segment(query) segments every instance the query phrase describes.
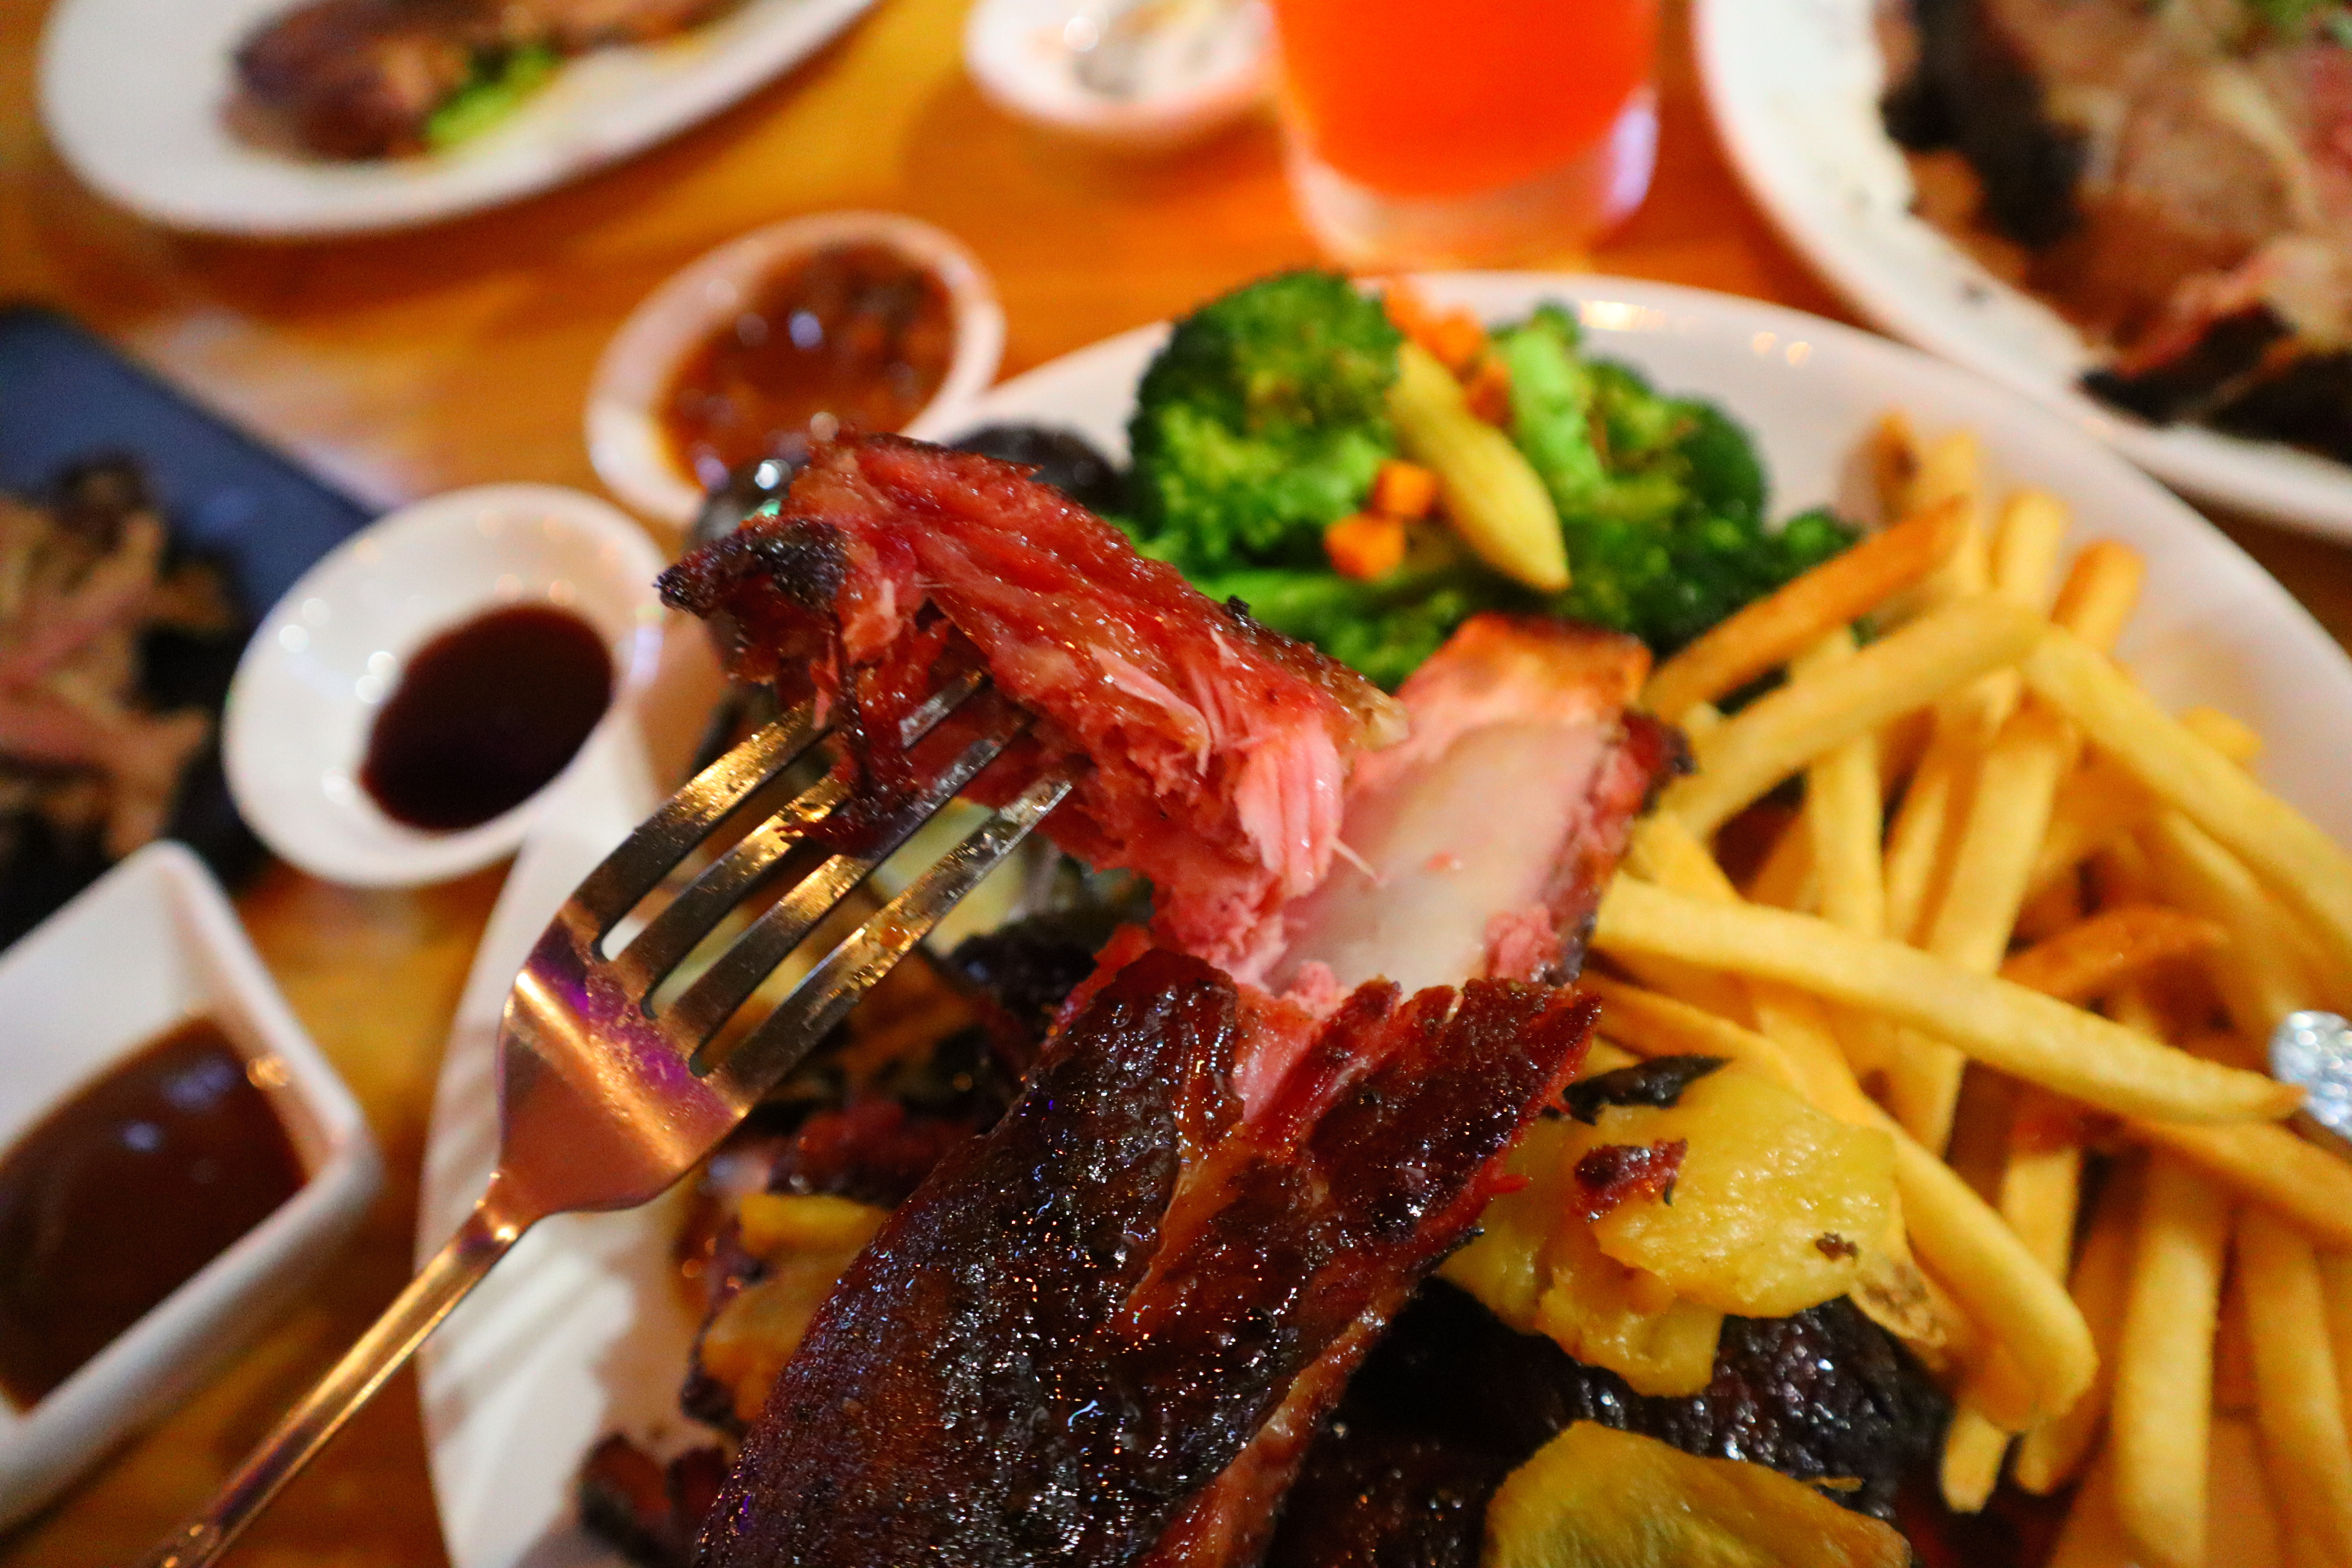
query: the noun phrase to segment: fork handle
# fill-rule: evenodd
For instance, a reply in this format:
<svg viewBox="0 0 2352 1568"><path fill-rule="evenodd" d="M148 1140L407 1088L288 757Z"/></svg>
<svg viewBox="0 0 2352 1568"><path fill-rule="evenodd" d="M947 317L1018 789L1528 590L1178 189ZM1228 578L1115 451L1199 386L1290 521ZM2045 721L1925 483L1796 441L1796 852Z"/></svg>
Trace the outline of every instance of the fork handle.
<svg viewBox="0 0 2352 1568"><path fill-rule="evenodd" d="M287 1414L268 1438L248 1456L202 1512L191 1518L141 1561L140 1568L202 1568L215 1562L245 1527L411 1356L425 1338L511 1247L528 1222L519 1223L494 1208L492 1197L485 1196L449 1240L332 1369Z"/></svg>

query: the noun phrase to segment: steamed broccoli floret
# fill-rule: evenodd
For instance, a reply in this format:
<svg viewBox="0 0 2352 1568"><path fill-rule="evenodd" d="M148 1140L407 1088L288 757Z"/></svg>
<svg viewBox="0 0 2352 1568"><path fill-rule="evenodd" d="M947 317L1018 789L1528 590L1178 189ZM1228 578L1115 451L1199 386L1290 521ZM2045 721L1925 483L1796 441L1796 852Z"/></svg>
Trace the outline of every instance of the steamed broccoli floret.
<svg viewBox="0 0 2352 1568"><path fill-rule="evenodd" d="M1376 582L1355 581L1331 573L1274 568L1244 570L1197 579L1203 591L1218 598L1239 598L1256 620L1286 635L1310 643L1382 687L1392 689L1432 655L1460 624L1483 608L1536 608L1536 596L1474 563L1457 563L1427 569L1404 568Z"/></svg>
<svg viewBox="0 0 2352 1568"><path fill-rule="evenodd" d="M1183 320L1143 378L1130 430L1136 530L1153 552L1196 574L1258 565L1319 566L1322 529L1360 509L1379 466L1394 449L1384 398L1395 374L1399 335L1380 307L1336 273L1299 271L1265 279L1213 301Z"/></svg>
<svg viewBox="0 0 2352 1568"><path fill-rule="evenodd" d="M1629 366L1579 359L1576 324L1563 310L1548 307L1495 339L1512 376L1513 436L1545 484L1560 516L1574 582L1549 605L1554 612L1636 633L1661 653L1673 651L1751 600L1846 547L1853 534L1827 512L1807 513L1776 532L1767 528L1765 473L1747 434L1711 404L1661 395Z"/></svg>

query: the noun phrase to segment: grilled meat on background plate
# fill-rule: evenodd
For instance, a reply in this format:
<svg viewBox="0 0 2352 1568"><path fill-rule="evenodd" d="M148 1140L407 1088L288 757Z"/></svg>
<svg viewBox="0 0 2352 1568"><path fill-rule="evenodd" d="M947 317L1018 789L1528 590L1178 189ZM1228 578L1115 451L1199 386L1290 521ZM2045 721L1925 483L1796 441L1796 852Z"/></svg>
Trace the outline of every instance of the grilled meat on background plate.
<svg viewBox="0 0 2352 1568"><path fill-rule="evenodd" d="M2022 283L2046 296L2114 356L2086 381L2093 393L2151 420L2195 419L2253 437L2286 440L2352 462L2352 46L2314 19L2282 36L2240 0L1888 0L1882 11L1889 131L1908 148L1957 150L1982 186L1977 222L2025 250Z"/></svg>
<svg viewBox="0 0 2352 1568"><path fill-rule="evenodd" d="M1097 868L1139 870L1155 884L1153 931L1124 930L1067 1005L1014 1106L984 1134L956 1143L843 1276L777 1379L705 1531L698 1560L713 1568L841 1562L1249 1563L1265 1553L1282 1499L1357 1364L1431 1269L1468 1235L1515 1141L1580 1059L1591 1009L1571 991L1592 909L1652 789L1679 760L1673 732L1626 710L1648 668L1634 640L1542 621L1474 620L1391 700L1319 656L1208 601L1067 499L990 459L881 437L820 448L780 510L690 557L664 579L670 602L732 621L739 673L806 685L830 706L865 792L887 798L904 769L896 720L950 672L981 667L1037 721L971 793L1003 800L1050 765L1078 781L1043 830Z"/></svg>
<svg viewBox="0 0 2352 1568"><path fill-rule="evenodd" d="M682 30L713 15L730 0L308 0L258 26L236 49L236 92L226 112L230 127L250 142L325 160L364 161L415 154L427 151L429 123L460 94L495 80L523 56L569 56L610 44L651 41Z"/></svg>

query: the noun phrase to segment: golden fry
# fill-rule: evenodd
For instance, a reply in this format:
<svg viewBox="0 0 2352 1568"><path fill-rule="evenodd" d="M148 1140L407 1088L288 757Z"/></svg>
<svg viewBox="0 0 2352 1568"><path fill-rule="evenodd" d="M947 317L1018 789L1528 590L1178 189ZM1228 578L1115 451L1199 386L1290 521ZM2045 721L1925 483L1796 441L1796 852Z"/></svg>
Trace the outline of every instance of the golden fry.
<svg viewBox="0 0 2352 1568"><path fill-rule="evenodd" d="M1889 518L1899 517L1909 510L1910 497L1922 466L1922 453L1917 437L1906 416L1899 408L1884 415L1865 440L1864 458L1883 516Z"/></svg>
<svg viewBox="0 0 2352 1568"><path fill-rule="evenodd" d="M2266 1042L2272 1030L2289 1013L2318 1004L2313 978L2318 955L2308 952L2304 932L2241 861L2178 811L2166 811L2139 837L2167 900L2210 920L2228 933L2227 946L2209 955L2208 965L2234 1026L2250 1040Z"/></svg>
<svg viewBox="0 0 2352 1568"><path fill-rule="evenodd" d="M2158 800L2120 764L2105 757L2095 757L2062 781L2053 806L2048 832L2029 879L2029 896L2042 892L2075 871L2093 856L2152 819L2160 807Z"/></svg>
<svg viewBox="0 0 2352 1568"><path fill-rule="evenodd" d="M1661 803L1703 837L1822 752L1989 670L2010 664L2032 645L2044 623L2029 610L1989 595L1954 605L1916 620L1814 679L1787 684L1752 703L1692 747L1698 771L1669 785Z"/></svg>
<svg viewBox="0 0 2352 1568"><path fill-rule="evenodd" d="M2054 1278L2064 1278L2073 1249L2083 1156L2084 1130L2079 1110L2062 1100L2033 1089L2020 1089L2011 1120L2008 1160L2000 1181L2000 1211L2027 1247Z"/></svg>
<svg viewBox="0 0 2352 1568"><path fill-rule="evenodd" d="M2321 1247L2352 1251L2352 1166L2281 1126L2255 1123L2200 1126L2134 1119L2127 1128L2133 1135L2194 1164L2242 1196L2263 1204L2294 1225Z"/></svg>
<svg viewBox="0 0 2352 1568"><path fill-rule="evenodd" d="M1871 1009L1959 1046L1978 1060L2057 1092L2123 1114L2219 1121L2285 1116L2299 1103L2299 1092L2258 1075L2217 1066L2141 1038L2114 1023L1991 976L1979 975L1893 942L1859 937L1813 918L1756 906L1721 906L1674 894L1629 878L1619 878L1599 909L1594 945L1612 953L1675 954L1686 962L1792 984L1840 1003Z"/></svg>
<svg viewBox="0 0 2352 1568"><path fill-rule="evenodd" d="M1990 564L1993 591L2038 612L2049 609L2061 543L2069 522L2065 505L2046 492L2025 489L2005 500L1990 544Z"/></svg>
<svg viewBox="0 0 2352 1568"><path fill-rule="evenodd" d="M2114 1383L2114 1364L2130 1276L2137 1214L2137 1173L2117 1172L2101 1193L2068 1289L2092 1333L2098 1356L2097 1373L2084 1394L2060 1415L2025 1434L2020 1446L2014 1472L2020 1486L2032 1493L2047 1495L2074 1479L2105 1426Z"/></svg>
<svg viewBox="0 0 2352 1568"><path fill-rule="evenodd" d="M1868 614L1894 594L1920 581L1951 552L1966 526L1966 509L1957 500L1908 516L1738 611L1692 642L1654 671L1643 693L1643 703L1661 718L1675 722L1695 703L1715 700L1787 663L1827 634Z"/></svg>
<svg viewBox="0 0 2352 1568"><path fill-rule="evenodd" d="M1951 861L1926 942L1927 950L1966 969L1989 974L1999 967L2024 899L2032 866L2046 834L2052 800L2074 743L2065 721L2038 703L2025 703L2011 715L1979 764L1966 817L1951 848ZM1889 1094L1898 1118L1932 1150L1948 1140L1963 1058L1948 1046L1916 1038L1896 1055L1889 1074Z"/></svg>
<svg viewBox="0 0 2352 1568"><path fill-rule="evenodd" d="M2332 1352L2338 1382L2338 1398L2348 1426L2352 1425L2352 1253L2321 1251L2316 1259L2321 1277Z"/></svg>
<svg viewBox="0 0 2352 1568"><path fill-rule="evenodd" d="M2263 788L2131 684L2105 658L2062 629L2045 633L2021 667L2027 683L2073 719L2091 742L2120 760L2145 784L2240 858L2315 925L2337 972L2352 970L2352 858L2322 830Z"/></svg>
<svg viewBox="0 0 2352 1568"><path fill-rule="evenodd" d="M2311 1246L2300 1233L2259 1205L2248 1205L2239 1216L2236 1246L2252 1352L2257 1419L2274 1496L2299 1536L2317 1552L2302 1559L2337 1564L2352 1563L2352 1446L2347 1443L2319 1271Z"/></svg>
<svg viewBox="0 0 2352 1568"><path fill-rule="evenodd" d="M2207 1476L2210 1447L2212 1345L2229 1231L2230 1205L2196 1168L2160 1154L2151 1162L2143 1197L2117 1361L2111 1417L2118 1510L2126 1532L2148 1568L2204 1568L2207 1534Z"/></svg>
<svg viewBox="0 0 2352 1568"><path fill-rule="evenodd" d="M1872 937L1885 933L1885 907L1882 858L1884 825L1876 733L1865 731L1825 752L1808 766L1803 821L1824 918L1843 929ZM1822 663L1840 662L1854 655L1851 632L1842 629L1818 650ZM1801 666L1794 673L1801 679L1808 668Z"/></svg>
<svg viewBox="0 0 2352 1568"><path fill-rule="evenodd" d="M1965 1403L1954 1415L1947 1429L1939 1473L1940 1489L1947 1506L1958 1514L1981 1511L1997 1483L2012 1434Z"/></svg>
<svg viewBox="0 0 2352 1568"><path fill-rule="evenodd" d="M2103 1455L2075 1496L2043 1568L2131 1568L2130 1548L2116 1507L2113 1457Z"/></svg>
<svg viewBox="0 0 2352 1568"><path fill-rule="evenodd" d="M1952 1169L1878 1112L1874 1121L1894 1134L1896 1184L1914 1245L1920 1258L1970 1319L2017 1363L2026 1377L2033 1409L2003 1412L1979 1399L1983 1413L2003 1425L2025 1426L2069 1409L2091 1385L2099 1362L2088 1325L2066 1291L2032 1258L2012 1231Z"/></svg>
<svg viewBox="0 0 2352 1568"><path fill-rule="evenodd" d="M2145 562L2137 552L2116 542L2104 540L2092 542L2077 554L2053 604L2051 618L2103 652L2112 649L2137 603L2145 573Z"/></svg>
<svg viewBox="0 0 2352 1568"><path fill-rule="evenodd" d="M2007 959L2000 970L2001 978L2080 1006L2097 999L2158 964L2212 950L2227 938L2220 924L2161 905L2142 903L2109 908Z"/></svg>
<svg viewBox="0 0 2352 1568"><path fill-rule="evenodd" d="M2179 717L2183 726L2226 758L2242 767L2251 767L2261 756L2264 745L2260 732L2225 711L2204 704L2184 709Z"/></svg>
<svg viewBox="0 0 2352 1568"><path fill-rule="evenodd" d="M1730 1020L1676 998L1621 981L1602 972L1588 970L1579 982L1580 988L1600 999L1604 1011L1600 1027L1609 1037L1646 1057L1678 1055L1715 1056L1747 1066L1783 1087L1803 1093L1808 1088L1784 1051L1771 1040Z"/></svg>

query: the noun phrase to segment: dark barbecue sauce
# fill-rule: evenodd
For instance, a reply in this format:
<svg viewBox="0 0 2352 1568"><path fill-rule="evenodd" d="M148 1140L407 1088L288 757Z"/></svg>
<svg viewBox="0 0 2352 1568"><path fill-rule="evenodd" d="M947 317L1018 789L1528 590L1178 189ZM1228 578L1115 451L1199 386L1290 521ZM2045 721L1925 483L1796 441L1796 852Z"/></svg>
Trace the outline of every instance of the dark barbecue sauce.
<svg viewBox="0 0 2352 1568"><path fill-rule="evenodd" d="M305 1181L302 1166L268 1097L250 1079L247 1063L211 1020L196 1018L156 1040L38 1122L0 1159L0 1390L20 1408L33 1405L171 1292L290 1197Z"/></svg>
<svg viewBox="0 0 2352 1568"><path fill-rule="evenodd" d="M898 431L931 400L947 374L954 344L953 310L946 287L935 273L885 246L852 243L818 251L765 279L740 311L685 359L663 397L660 417L676 460L706 489L719 483L730 470L760 458L805 456L809 422L819 416L868 433Z"/></svg>
<svg viewBox="0 0 2352 1568"><path fill-rule="evenodd" d="M388 816L428 831L463 829L486 822L528 799L567 765L609 705L614 672L602 635L574 615L541 605L497 610L443 632L416 652L373 723L360 781Z"/></svg>

